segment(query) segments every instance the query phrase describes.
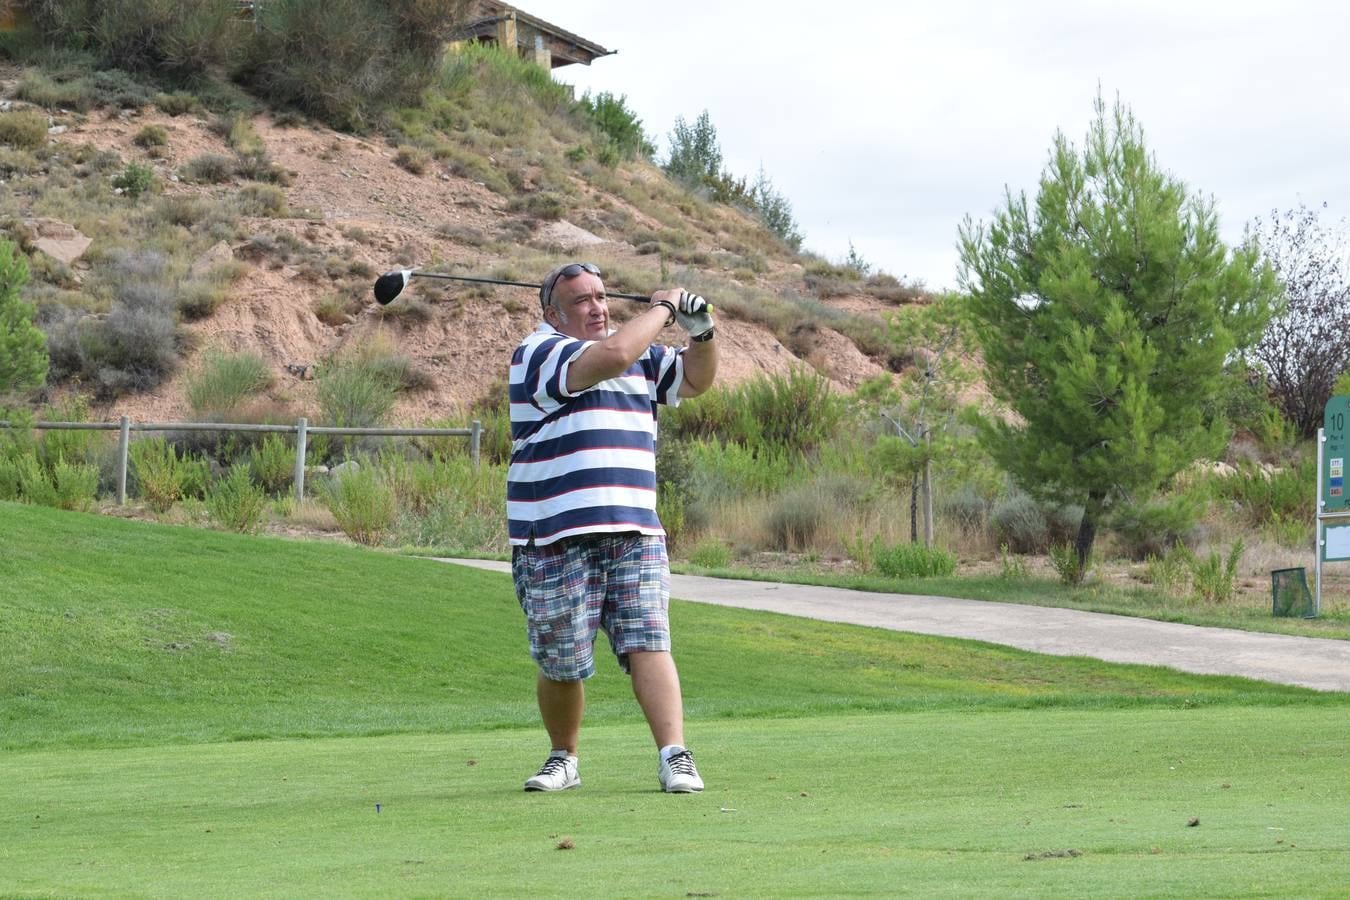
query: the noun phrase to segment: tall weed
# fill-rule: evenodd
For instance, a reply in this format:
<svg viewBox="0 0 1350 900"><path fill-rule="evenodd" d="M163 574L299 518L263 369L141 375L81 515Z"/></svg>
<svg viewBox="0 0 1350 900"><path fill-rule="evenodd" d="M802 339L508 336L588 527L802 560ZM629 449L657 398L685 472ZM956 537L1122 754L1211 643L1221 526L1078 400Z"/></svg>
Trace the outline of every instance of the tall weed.
<svg viewBox="0 0 1350 900"><path fill-rule="evenodd" d="M273 385L274 377L270 366L260 354L248 351L235 353L212 352L206 355L201 368L187 380L186 397L195 418L202 421L230 421L233 411Z"/></svg>
<svg viewBox="0 0 1350 900"><path fill-rule="evenodd" d="M1049 553L1050 562L1061 583L1072 586L1082 584L1092 567L1093 561L1091 552L1085 562L1080 562L1077 552L1072 544L1064 543L1058 543L1050 546Z"/></svg>
<svg viewBox="0 0 1350 900"><path fill-rule="evenodd" d="M296 451L292 443L278 433L267 433L262 440L250 448L248 469L252 477L266 493L275 495L286 491L291 485L294 478L295 458Z"/></svg>
<svg viewBox="0 0 1350 900"><path fill-rule="evenodd" d="M1211 604L1225 604L1232 600L1236 593L1236 582L1237 568L1244 549L1243 541L1240 537L1232 546L1226 558L1217 551L1211 551L1209 555L1202 560L1191 555L1188 559L1194 593L1200 599Z"/></svg>
<svg viewBox="0 0 1350 900"><path fill-rule="evenodd" d="M201 497L205 492L209 476L206 461L180 456L175 447L160 437L136 440L129 447L130 460L141 497L157 512L164 512L185 497Z"/></svg>
<svg viewBox="0 0 1350 900"><path fill-rule="evenodd" d="M872 563L875 570L883 576L894 578L943 577L951 575L956 570L957 560L955 556L947 550L936 547L929 548L921 544L903 543L888 546L877 539L872 548Z"/></svg>
<svg viewBox="0 0 1350 900"><path fill-rule="evenodd" d="M82 511L92 508L95 502L99 480L99 469L95 466L77 462L69 463L60 458L52 469L52 483L55 494L56 505L61 509Z"/></svg>
<svg viewBox="0 0 1350 900"><path fill-rule="evenodd" d="M322 485L321 494L343 532L355 542L372 546L377 545L394 524L397 512L396 493L386 479L368 460L353 470L347 470L330 478Z"/></svg>
<svg viewBox="0 0 1350 900"><path fill-rule="evenodd" d="M225 477L219 479L207 492L205 504L212 520L220 526L229 530L250 534L260 531L267 505L264 490L252 481L248 466L234 465Z"/></svg>

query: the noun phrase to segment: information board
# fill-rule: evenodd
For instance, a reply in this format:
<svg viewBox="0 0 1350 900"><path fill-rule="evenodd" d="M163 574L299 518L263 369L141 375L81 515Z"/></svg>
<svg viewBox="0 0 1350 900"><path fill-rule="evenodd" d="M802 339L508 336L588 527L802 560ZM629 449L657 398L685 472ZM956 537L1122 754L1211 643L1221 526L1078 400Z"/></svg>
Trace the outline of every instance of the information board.
<svg viewBox="0 0 1350 900"><path fill-rule="evenodd" d="M1334 396L1327 402L1324 414L1324 428L1323 465L1320 473L1321 487L1322 512L1332 512L1345 511L1348 507L1345 483L1345 469L1350 446L1347 441L1347 427L1350 423L1350 396Z"/></svg>

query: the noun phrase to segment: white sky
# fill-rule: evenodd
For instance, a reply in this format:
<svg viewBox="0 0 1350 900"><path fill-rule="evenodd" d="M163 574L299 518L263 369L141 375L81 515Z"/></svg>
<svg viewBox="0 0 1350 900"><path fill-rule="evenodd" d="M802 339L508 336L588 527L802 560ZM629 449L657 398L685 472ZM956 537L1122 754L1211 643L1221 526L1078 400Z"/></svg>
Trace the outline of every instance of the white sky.
<svg viewBox="0 0 1350 900"><path fill-rule="evenodd" d="M1253 217L1298 205L1329 205L1322 218L1328 225L1350 214L1350 4L1320 0L1179 0L974 2L970 0L827 3L696 0L661 4L613 0L522 0L519 8L617 52L592 64L555 69L555 77L589 91L624 94L663 154L677 114L692 123L706 107L718 132L726 166L736 175L753 177L761 165L790 203L808 249L839 262L851 242L864 259L894 275L920 279L933 288L956 286L956 228L965 215L987 220L1008 187L1033 194L1057 129L1081 146L1099 84L1109 104L1117 93L1136 115L1161 166L1216 203L1224 236L1233 243Z"/></svg>

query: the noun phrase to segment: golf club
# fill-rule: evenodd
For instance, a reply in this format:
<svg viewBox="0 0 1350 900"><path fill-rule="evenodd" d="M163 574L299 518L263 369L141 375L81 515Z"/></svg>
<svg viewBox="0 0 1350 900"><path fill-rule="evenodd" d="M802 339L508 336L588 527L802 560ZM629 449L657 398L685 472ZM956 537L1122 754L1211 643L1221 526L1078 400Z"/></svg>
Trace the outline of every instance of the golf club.
<svg viewBox="0 0 1350 900"><path fill-rule="evenodd" d="M382 305L387 305L399 296L411 278L417 277L529 288L539 291L543 285L522 282L480 277L453 275L418 271L414 269L408 269L390 272L380 276L376 281L373 288L374 298ZM634 294L607 292L607 297L625 299L650 303L650 297Z"/></svg>

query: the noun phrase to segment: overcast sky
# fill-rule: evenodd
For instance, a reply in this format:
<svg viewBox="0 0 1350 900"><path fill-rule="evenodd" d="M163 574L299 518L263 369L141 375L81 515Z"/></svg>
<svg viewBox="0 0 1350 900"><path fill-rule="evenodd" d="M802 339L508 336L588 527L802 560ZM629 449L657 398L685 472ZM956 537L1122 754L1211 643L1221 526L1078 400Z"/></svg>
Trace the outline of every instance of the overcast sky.
<svg viewBox="0 0 1350 900"><path fill-rule="evenodd" d="M622 93L664 155L676 115L691 123L706 107L716 128L727 169L752 178L761 166L790 203L808 249L840 262L851 243L874 266L937 288L956 286L956 228L965 215L987 220L1008 187L1033 193L1057 129L1081 147L1099 83L1108 103L1118 94L1135 114L1160 165L1215 202L1225 238L1236 242L1251 218L1300 204L1329 205L1322 220L1334 224L1350 212L1350 4L1309 0L1180 0L976 2L969 0L829 3L686 0L678 4L583 0L523 0L519 8L617 52L590 65L558 68L554 76L584 91Z"/></svg>

